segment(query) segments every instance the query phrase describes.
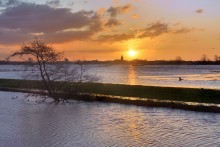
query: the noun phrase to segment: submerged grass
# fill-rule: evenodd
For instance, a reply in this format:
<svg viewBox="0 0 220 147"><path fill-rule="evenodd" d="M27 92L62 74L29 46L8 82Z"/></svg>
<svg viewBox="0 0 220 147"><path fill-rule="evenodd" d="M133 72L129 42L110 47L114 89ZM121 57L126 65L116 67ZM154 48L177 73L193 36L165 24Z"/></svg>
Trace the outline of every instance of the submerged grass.
<svg viewBox="0 0 220 147"><path fill-rule="evenodd" d="M118 96L133 97L137 97L151 99L166 100L175 101L190 102L205 103L209 103L220 104L220 90L202 89L190 88L186 88L164 87L149 86L131 85L113 84L95 83L83 83L79 85L78 84L79 92L93 94L100 94ZM2 89L7 88L16 89L20 89L33 88L37 89L41 88L41 83L38 81L16 80L14 79L0 79L0 88ZM70 85L71 87L71 82Z"/></svg>

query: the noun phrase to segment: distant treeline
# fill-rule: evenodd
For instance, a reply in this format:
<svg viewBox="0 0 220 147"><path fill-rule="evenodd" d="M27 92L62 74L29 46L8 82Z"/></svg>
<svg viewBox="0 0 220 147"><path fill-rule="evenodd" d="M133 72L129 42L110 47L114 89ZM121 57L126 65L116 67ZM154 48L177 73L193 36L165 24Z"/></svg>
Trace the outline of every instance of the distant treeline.
<svg viewBox="0 0 220 147"><path fill-rule="evenodd" d="M220 65L220 61L174 61L158 60L154 61L140 60L134 60L130 61L122 60L124 61L120 60L108 61L102 61L95 60L91 61L81 61L83 65L84 64L125 64L137 66L146 65Z"/></svg>
<svg viewBox="0 0 220 147"><path fill-rule="evenodd" d="M74 61L70 61L64 60L66 61L59 61L62 62L70 63L75 64L115 64L132 65L136 66L147 65L220 65L220 61L177 61L171 60L173 61L161 60L150 61L144 60L134 60L130 61L122 60L104 61L93 60L89 61L80 61L82 60ZM35 64L35 62L33 61L0 61L0 65L13 65L30 64ZM54 62L53 64L55 64Z"/></svg>

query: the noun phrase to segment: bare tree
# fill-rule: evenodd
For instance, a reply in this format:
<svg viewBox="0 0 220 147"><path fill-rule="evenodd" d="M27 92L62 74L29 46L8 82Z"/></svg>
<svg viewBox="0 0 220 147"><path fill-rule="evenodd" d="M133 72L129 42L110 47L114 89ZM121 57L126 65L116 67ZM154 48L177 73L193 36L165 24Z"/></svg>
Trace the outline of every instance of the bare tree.
<svg viewBox="0 0 220 147"><path fill-rule="evenodd" d="M177 56L175 59L175 61L179 62L183 61L183 60L181 56Z"/></svg>
<svg viewBox="0 0 220 147"><path fill-rule="evenodd" d="M220 56L216 55L214 57L214 61L220 61Z"/></svg>
<svg viewBox="0 0 220 147"><path fill-rule="evenodd" d="M52 98L56 101L65 100L72 96L76 95L78 91L77 90L79 84L83 82L93 82L99 79L94 75L88 74L83 66L84 65L74 65L70 64L68 60L63 60L63 53L55 51L54 48L42 41L37 38L36 37L33 41L27 44L23 44L19 50L13 53L10 57L18 56L27 58L28 62L31 57L31 64L26 63L25 67L28 69L28 72L24 74L24 78L30 80L40 80L42 83L42 87L41 92Z"/></svg>
<svg viewBox="0 0 220 147"><path fill-rule="evenodd" d="M209 60L207 56L208 55L203 54L205 55L202 55L201 60L203 62L205 62Z"/></svg>

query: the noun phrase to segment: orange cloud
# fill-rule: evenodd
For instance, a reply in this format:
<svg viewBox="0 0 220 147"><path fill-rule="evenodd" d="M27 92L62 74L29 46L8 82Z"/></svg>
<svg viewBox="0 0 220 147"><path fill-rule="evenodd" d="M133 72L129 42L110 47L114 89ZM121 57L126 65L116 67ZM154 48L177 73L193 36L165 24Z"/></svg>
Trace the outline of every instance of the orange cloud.
<svg viewBox="0 0 220 147"><path fill-rule="evenodd" d="M180 34L187 33L197 30L194 28L180 28L182 29L178 29L172 32L175 34L179 34L182 33Z"/></svg>
<svg viewBox="0 0 220 147"><path fill-rule="evenodd" d="M130 32L118 34L101 35L96 39L99 41L114 42L125 41L133 39L150 38L152 38L160 36L164 34L169 34L167 33L174 34L180 34L187 33L197 30L194 28L185 28L185 27L178 29L171 28L167 23L155 22L150 24L145 28L137 30L131 30Z"/></svg>
<svg viewBox="0 0 220 147"><path fill-rule="evenodd" d="M140 15L139 14L136 14L132 15L133 20L134 19L136 19L140 18Z"/></svg>
<svg viewBox="0 0 220 147"><path fill-rule="evenodd" d="M106 9L104 8L100 8L97 13L100 15L103 15L106 11Z"/></svg>
<svg viewBox="0 0 220 147"><path fill-rule="evenodd" d="M107 11L107 13L109 13L111 17L115 17L120 14L126 13L130 11L132 7L129 3L128 5L115 7L110 7Z"/></svg>
<svg viewBox="0 0 220 147"><path fill-rule="evenodd" d="M105 25L107 27L114 27L122 24L121 23L119 20L112 18L111 17Z"/></svg>
<svg viewBox="0 0 220 147"><path fill-rule="evenodd" d="M128 40L134 38L134 34L130 33L124 33L122 34L105 35L102 35L98 37L97 41L113 42L123 41Z"/></svg>

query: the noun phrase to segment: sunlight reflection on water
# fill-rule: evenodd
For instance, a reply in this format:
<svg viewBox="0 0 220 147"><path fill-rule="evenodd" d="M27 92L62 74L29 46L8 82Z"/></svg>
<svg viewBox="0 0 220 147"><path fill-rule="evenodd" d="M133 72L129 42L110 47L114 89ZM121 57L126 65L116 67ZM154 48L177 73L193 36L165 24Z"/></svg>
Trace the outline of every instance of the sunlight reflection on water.
<svg viewBox="0 0 220 147"><path fill-rule="evenodd" d="M140 107L128 105L123 105L110 103L90 102L92 103L71 101L73 103L65 104L58 104L58 105L47 103L36 104L36 103L24 100L24 94L20 93L4 92L0 92L0 146L15 146L19 147L38 146L62 146L66 147L79 146L144 146L148 145L153 146L218 146L220 143L220 114L195 112L160 108L156 108ZM15 100L10 98L16 96L19 96Z"/></svg>
<svg viewBox="0 0 220 147"><path fill-rule="evenodd" d="M208 88L215 89L220 89L220 71L219 73L220 65L146 65L142 66L124 65L110 65L100 64L98 65L85 65L89 70L90 73L95 74L101 78L101 82L108 83L139 85L163 86L180 87ZM5 78L20 79L24 71L22 71L22 66L6 65L0 65L0 78ZM184 80L178 81L180 76Z"/></svg>
<svg viewBox="0 0 220 147"><path fill-rule="evenodd" d="M138 83L137 80L137 74L133 66L129 66L128 71L128 83L132 85L136 85Z"/></svg>
<svg viewBox="0 0 220 147"><path fill-rule="evenodd" d="M136 85L144 85L159 86L182 87L206 88L216 89L220 89L220 72L211 72L220 69L220 65L180 65L159 65L155 66L151 65L138 66L126 65L110 65L106 67L98 66L94 65L90 67L92 72L96 73L102 77L102 82L107 83L116 83ZM184 80L178 81L180 76Z"/></svg>

